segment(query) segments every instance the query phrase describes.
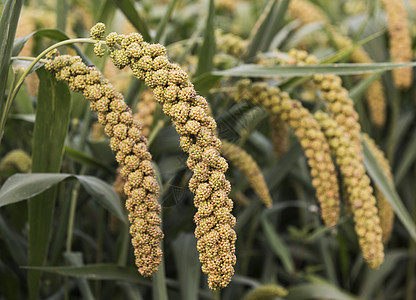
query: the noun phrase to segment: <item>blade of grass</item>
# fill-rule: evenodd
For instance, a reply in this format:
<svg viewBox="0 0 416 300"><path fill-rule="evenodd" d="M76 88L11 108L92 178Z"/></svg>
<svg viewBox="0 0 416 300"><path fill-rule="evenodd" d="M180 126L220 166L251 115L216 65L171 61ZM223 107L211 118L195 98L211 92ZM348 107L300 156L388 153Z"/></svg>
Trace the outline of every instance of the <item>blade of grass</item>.
<svg viewBox="0 0 416 300"><path fill-rule="evenodd" d="M208 14L203 42L198 55L198 63L196 72L196 76L199 76L203 74L211 71L213 67L213 58L215 54L216 48L215 32L214 23L215 11L214 0L209 0L209 5Z"/></svg>
<svg viewBox="0 0 416 300"><path fill-rule="evenodd" d="M77 283L80 291L83 298L83 300L94 300L94 297L91 290L87 280L84 278L77 278ZM64 255L65 259L70 263L68 264L79 267L84 265L83 262L82 257L82 253L74 252L66 252Z"/></svg>
<svg viewBox="0 0 416 300"><path fill-rule="evenodd" d="M200 283L201 267L198 258L198 254L196 250L196 240L193 234L180 233L178 237L174 241L172 244L179 280L181 293L181 299L186 300L190 300L197 299L199 285Z"/></svg>
<svg viewBox="0 0 416 300"><path fill-rule="evenodd" d="M56 28L64 32L65 32L66 28L66 24L68 12L68 0L58 0L56 6Z"/></svg>
<svg viewBox="0 0 416 300"><path fill-rule="evenodd" d="M414 133L410 139L409 143L407 144L405 149L398 163L394 178L396 184L400 184L405 177L405 176L408 172L414 163L416 159L416 133Z"/></svg>
<svg viewBox="0 0 416 300"><path fill-rule="evenodd" d="M33 142L32 159L32 173L58 173L60 169L63 153L64 142L68 129L71 104L71 98L68 86L64 83L56 81L50 73L43 69L39 69L37 73L40 81ZM52 226L55 197L56 188L52 188L36 196L29 201L29 237L28 264L40 266L45 263ZM29 298L32 300L38 299L40 287L41 271L28 271Z"/></svg>
<svg viewBox="0 0 416 300"><path fill-rule="evenodd" d="M416 62L406 63L394 63L384 62L382 63L371 63L365 64L349 63L327 64L296 66L282 65L284 66L266 66L251 64L240 65L240 66L230 69L221 71L215 71L211 73L215 75L237 77L278 77L307 76L318 74L325 74L348 75L361 74L375 72L385 71L408 66L416 66Z"/></svg>
<svg viewBox="0 0 416 300"><path fill-rule="evenodd" d="M269 215L279 212L283 207L274 207L269 209L268 209L263 212L261 218L261 224L265 233L268 242L274 253L281 259L284 266L286 270L289 274L293 274L295 270L294 262L289 250L286 245L281 239L269 221L268 218Z"/></svg>
<svg viewBox="0 0 416 300"><path fill-rule="evenodd" d="M115 280L125 282L133 282L142 284L147 286L151 286L151 281L142 277L138 272L136 268L126 267L120 267L116 265L110 264L89 264L91 265L77 266L63 266L41 267L26 267L26 269L31 270L35 270L54 273L60 275L80 278L84 278L94 280Z"/></svg>
<svg viewBox="0 0 416 300"><path fill-rule="evenodd" d="M396 250L391 251L386 254L384 263L380 267L379 269L375 270L367 268L366 273L361 280L363 281L361 287L360 296L364 299L372 299L376 298L377 292L383 284L384 280L393 273L396 269L400 261L407 257L409 255L408 251L404 250L400 250L396 249Z"/></svg>
<svg viewBox="0 0 416 300"><path fill-rule="evenodd" d="M404 226L407 230L411 238L416 241L416 226L403 203L400 198L400 197L395 189L386 177L382 169L378 163L376 159L367 145L368 144L363 140L363 148L364 160L365 166L370 176L380 190L384 195L391 205L396 215L400 220Z"/></svg>
<svg viewBox="0 0 416 300"><path fill-rule="evenodd" d="M0 190L0 207L28 199L28 198L37 196L41 193L47 191L52 187L65 179L76 178L80 182L87 192L105 208L118 217L121 221L126 222L124 211L119 198L112 188L111 185L93 176L67 174L63 173L59 174L53 173L36 173L34 174L16 174L12 176L5 182ZM30 201L34 202L36 200L30 200Z"/></svg>
<svg viewBox="0 0 416 300"><path fill-rule="evenodd" d="M253 58L256 54L258 52L266 49L264 45L265 43L264 39L265 39L267 29L269 25L272 21L271 20L275 11L275 7L277 6L277 0L269 0L264 9L258 20L253 28L250 39L250 43L248 47L247 58L249 60Z"/></svg>
<svg viewBox="0 0 416 300"><path fill-rule="evenodd" d="M154 43L160 42L165 32L166 26L169 20L178 1L179 0L173 0L169 2L168 7L162 19L159 23L159 25L157 29L156 34L153 40Z"/></svg>
<svg viewBox="0 0 416 300"><path fill-rule="evenodd" d="M27 247L22 240L23 239L18 232L9 226L2 216L0 216L0 232L14 260L19 266L26 265L27 263L27 255L25 251Z"/></svg>
<svg viewBox="0 0 416 300"><path fill-rule="evenodd" d="M284 298L287 300L297 300L320 299L343 300L359 300L355 297L346 293L346 292L342 291L337 287L328 283L320 282L322 283L315 282L313 283L301 284L297 285L289 290L289 294Z"/></svg>
<svg viewBox="0 0 416 300"><path fill-rule="evenodd" d="M4 108L4 102L3 100L5 93L9 71L10 61L14 39L21 9L23 2L22 0L7 0L5 4L4 8L2 12L0 24L0 38L1 42L0 47L0 112L1 116L0 129L0 143L3 136L4 127L7 117L7 112Z"/></svg>
<svg viewBox="0 0 416 300"><path fill-rule="evenodd" d="M351 99L355 102L357 102L358 98L364 93L366 92L368 87L375 81L382 76L382 72L377 72L367 77L360 81L360 83L355 86L349 91L349 95Z"/></svg>
<svg viewBox="0 0 416 300"><path fill-rule="evenodd" d="M87 166L104 170L110 174L114 174L114 170L112 169L106 164L90 155L80 151L68 146L65 146L64 151L65 149L65 155L70 158L86 166Z"/></svg>
<svg viewBox="0 0 416 300"><path fill-rule="evenodd" d="M126 17L131 23L140 33L143 37L145 41L149 42L151 41L151 37L149 33L149 30L146 24L140 16L138 12L135 7L134 2L131 0L113 0L116 5L123 13Z"/></svg>

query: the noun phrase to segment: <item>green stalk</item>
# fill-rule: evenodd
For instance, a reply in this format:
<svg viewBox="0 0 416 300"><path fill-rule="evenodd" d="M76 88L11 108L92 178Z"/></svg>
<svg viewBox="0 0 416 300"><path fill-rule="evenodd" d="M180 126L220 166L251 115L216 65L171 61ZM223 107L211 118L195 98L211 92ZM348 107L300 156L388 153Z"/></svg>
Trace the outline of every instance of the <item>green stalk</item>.
<svg viewBox="0 0 416 300"><path fill-rule="evenodd" d="M67 13L68 9L68 5L67 0L58 0L56 10L57 10L56 19L56 27L62 31L65 32L66 28Z"/></svg>
<svg viewBox="0 0 416 300"><path fill-rule="evenodd" d="M6 107L10 107L24 81L25 77L30 74L31 71L37 63L41 61L42 57L43 57L51 51L61 46L76 43L95 43L96 41L91 38L80 38L78 39L71 39L59 42L49 47L38 55L32 62L29 66L22 74L20 78L17 82L13 90L9 95L7 99ZM7 113L5 109L2 113L0 120L0 143L1 141L3 131L4 133L4 128L7 118ZM30 58L25 58L26 61Z"/></svg>
<svg viewBox="0 0 416 300"><path fill-rule="evenodd" d="M7 109L3 106L10 106L9 99L4 104L3 98L5 94L6 87L10 64L10 59L11 55L16 31L20 13L23 2L22 0L17 0L11 1L11 0L5 2L1 16L0 23L0 33L2 41L0 45L0 111L1 115L0 124L0 143L3 137L4 129L4 124L7 117Z"/></svg>

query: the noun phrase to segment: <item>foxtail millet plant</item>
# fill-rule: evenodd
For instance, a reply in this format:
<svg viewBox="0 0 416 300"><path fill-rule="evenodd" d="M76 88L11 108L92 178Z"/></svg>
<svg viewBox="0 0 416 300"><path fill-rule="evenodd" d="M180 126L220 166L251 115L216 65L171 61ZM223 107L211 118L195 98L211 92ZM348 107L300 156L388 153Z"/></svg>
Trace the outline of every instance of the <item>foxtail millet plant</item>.
<svg viewBox="0 0 416 300"><path fill-rule="evenodd" d="M322 111L318 111L314 115L323 130L331 148L332 153L336 160L336 164L340 167L340 171L342 176L342 182L347 189L349 200L351 211L352 209L355 225L355 230L358 236L359 245L362 250L363 256L366 261L371 268L378 268L382 263L384 259L384 253L382 239L383 234L375 198L373 195L373 190L370 184L370 179L366 174L360 151L358 152L353 142L353 138L349 131L326 113Z"/></svg>
<svg viewBox="0 0 416 300"><path fill-rule="evenodd" d="M255 161L248 153L238 146L232 143L222 140L222 145L221 152L228 161L231 164L242 172L248 181L250 185L258 196L265 206L270 207L272 206L272 200L265 180L261 171L259 167Z"/></svg>
<svg viewBox="0 0 416 300"><path fill-rule="evenodd" d="M327 103L326 111L330 112L332 116L337 122L341 126L345 127L345 130L348 131L351 136L351 140L356 150L362 157L361 132L360 124L358 122L358 114L355 110L353 101L349 97L348 90L343 87L341 78L335 75L329 74L324 75L320 74L312 75L312 81L317 89L321 92L321 99ZM290 64L304 64L311 65L319 63L316 57L307 53L308 52L291 49L288 54Z"/></svg>
<svg viewBox="0 0 416 300"><path fill-rule="evenodd" d="M294 17L300 20L303 24L307 24L315 22L323 22L326 29L336 46L340 49L351 47L353 45L353 41L349 37L342 34L331 24L329 19L326 15L324 11L314 4L309 1L301 0L291 0L289 6L289 11ZM377 127L381 127L385 124L386 118L386 101L384 88L381 79L376 79L369 87L366 92L367 101L372 121ZM374 61L364 49L363 47L356 47L351 53L349 57L352 62L359 63L373 63ZM363 79L371 75L362 75Z"/></svg>
<svg viewBox="0 0 416 300"><path fill-rule="evenodd" d="M390 59L394 62L400 63L405 62L410 62L412 59L412 43L409 30L409 24L407 18L407 12L403 0L380 0L384 6L387 16L389 39L389 43ZM410 67L395 69L392 72L395 86L400 89L407 89L411 86L413 78L412 67Z"/></svg>
<svg viewBox="0 0 416 300"><path fill-rule="evenodd" d="M374 192L377 202L378 212L379 210L380 223L383 233L383 243L387 243L390 238L394 223L394 212L391 205L388 201L384 195L376 185L374 188ZM367 144L373 154L384 172L385 175L392 185L394 185L393 177L391 169L390 164L382 150L378 147L373 139L367 134L363 133L363 139Z"/></svg>
<svg viewBox="0 0 416 300"><path fill-rule="evenodd" d="M337 176L336 170L331 157L329 146L318 124L311 114L299 101L291 99L288 93L280 91L277 87L272 87L262 82L253 83L248 79L238 81L234 98L236 102L245 101L249 101L254 104L263 106L271 115L277 115L293 129L303 148L311 169L310 172L313 179L312 184L316 190L316 196L321 207L321 216L327 226L335 226L339 217L340 206Z"/></svg>
<svg viewBox="0 0 416 300"><path fill-rule="evenodd" d="M73 57L68 55L56 56L48 55L48 60L44 67L54 75L58 81L67 81L71 90L82 93L85 98L90 100L90 109L97 112L99 123L105 127L105 132L111 139L111 149L117 152L116 159L121 167L120 172L126 181L124 191L127 196L126 207L129 212L130 232L138 269L142 275L148 276L157 270L162 258L162 252L160 246L160 240L164 237L161 228L161 220L159 216L161 208L158 202L159 186L151 162L151 156L147 149L147 141L141 132L141 126L139 122L134 120L130 109L125 103L122 95L116 92L112 86L95 67L85 65L80 57Z"/></svg>
<svg viewBox="0 0 416 300"><path fill-rule="evenodd" d="M202 271L208 275L209 287L214 290L227 286L234 273L234 266L236 262L235 249L236 234L233 228L236 222L235 218L231 213L233 202L228 196L231 190L231 186L225 175L228 165L226 161L220 154L221 142L215 134L216 122L208 113L208 104L205 99L197 94L186 73L177 65L170 62L167 56L166 48L159 44L151 44L144 42L142 36L137 33L122 35L112 32L105 39L105 43L109 50L111 59L118 68L130 67L135 77L145 81L145 84L153 90L155 100L162 104L164 113L172 118L172 122L180 136L180 147L189 154L187 162L188 167L194 173L189 182L189 189L195 194L194 203L198 210L194 218L196 224L195 235L198 240L197 247L202 265ZM103 44L102 40L106 26L102 23L98 23L91 30L91 37L96 40L95 52L99 57L104 54Z"/></svg>
<svg viewBox="0 0 416 300"><path fill-rule="evenodd" d="M139 121L142 127L142 133L144 137L148 138L150 133L151 126L153 122L153 113L156 107L156 103L153 99L153 93L149 90L145 90L140 94L141 101L137 105L137 113L133 114L133 119ZM124 191L125 180L121 174L120 175L121 168L117 168L117 175L115 180L113 184L113 189L121 199L124 204L127 198L127 197ZM109 223L111 228L114 233L119 225L119 219L112 215L111 214Z"/></svg>

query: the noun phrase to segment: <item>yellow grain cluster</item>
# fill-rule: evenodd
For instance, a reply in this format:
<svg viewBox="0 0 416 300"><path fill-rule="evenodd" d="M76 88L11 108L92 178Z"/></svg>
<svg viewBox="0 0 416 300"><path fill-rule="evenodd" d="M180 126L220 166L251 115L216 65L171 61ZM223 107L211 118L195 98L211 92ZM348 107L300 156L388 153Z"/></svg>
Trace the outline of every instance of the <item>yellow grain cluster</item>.
<svg viewBox="0 0 416 300"><path fill-rule="evenodd" d="M383 233L383 241L385 244L389 240L393 228L394 220L394 213L391 205L386 198L379 188L375 187L375 194L377 201L377 206L379 211L380 223ZM374 140L370 138L367 134L363 134L363 138L380 165L391 184L394 185L394 183L390 165L383 152L379 148L376 144Z"/></svg>
<svg viewBox="0 0 416 300"><path fill-rule="evenodd" d="M205 99L197 94L186 73L177 65L172 63L168 60L166 48L159 44L151 44L144 42L142 36L137 33L126 35L120 35L116 33L111 33L104 39L112 60L117 67L121 69L127 66L131 68L135 77L145 81L145 84L153 90L155 100L162 104L164 113L172 118L172 122L180 136L182 149L189 154L187 165L194 173L189 182L189 188L195 194L194 203L198 210L194 218L196 224L195 235L198 239L197 246L202 267L202 271L208 275L209 287L214 290L228 285L234 273L233 267L236 262L235 249L236 234L233 229L236 221L231 212L233 205L232 201L228 196L232 187L224 174L228 167L226 160L220 155L221 141L215 136L216 122L208 113L208 104ZM103 42L98 41L104 37L105 25L99 22L91 30L91 36L97 40L95 47L95 53L100 56L104 55Z"/></svg>
<svg viewBox="0 0 416 300"><path fill-rule="evenodd" d="M259 197L264 204L268 207L272 207L272 200L265 180L261 171L259 167L253 158L245 151L241 148L236 145L226 141L222 140L222 145L221 152L228 161L234 166L242 172L255 192Z"/></svg>
<svg viewBox="0 0 416 300"><path fill-rule="evenodd" d="M271 133L271 137L273 145L274 154L276 158L280 158L283 154L287 152L289 148L289 138L288 127L286 123L277 115L271 115L269 118L270 129Z"/></svg>
<svg viewBox="0 0 416 300"><path fill-rule="evenodd" d="M355 110L353 101L349 97L348 91L342 87L342 81L340 77L335 75L329 74L325 75L317 74L312 76L312 81L317 89L321 92L321 99L327 102L326 110L330 112L335 120L351 135L351 139L356 149L357 153L362 153L360 126L358 122L358 114ZM293 49L288 52L290 62L294 64L317 64L317 60L315 56L309 55L304 51L300 51Z"/></svg>
<svg viewBox="0 0 416 300"><path fill-rule="evenodd" d="M0 163L0 170L9 170L17 172L27 173L30 172L31 168L32 161L30 156L24 151L19 149L15 150L13 150L7 153L2 159Z"/></svg>
<svg viewBox="0 0 416 300"><path fill-rule="evenodd" d="M156 103L153 98L153 94L150 90L146 90L141 93L140 97L140 101L137 105L137 113L133 115L134 119L135 119L140 121L143 127L142 132L144 136L148 137L150 133L150 131L153 121L153 114L156 108Z"/></svg>
<svg viewBox="0 0 416 300"><path fill-rule="evenodd" d="M380 219L378 215L378 211L370 180L365 171L364 165L362 161L361 152L358 152L353 142L354 138L346 128L324 112L319 111L315 113L315 118L321 126L329 143L337 164L340 168L343 183L347 190L351 209L354 215L355 229L364 258L371 268L378 268L382 263L384 259L384 255L382 239L382 229L380 225Z"/></svg>
<svg viewBox="0 0 416 300"><path fill-rule="evenodd" d="M304 108L299 101L291 99L288 93L280 91L278 88L269 86L265 83L252 83L248 80L242 80L238 83L234 99L237 101L245 100L250 101L254 104L263 106L271 115L277 115L292 128L300 142L308 159L308 163L311 169L312 184L316 190L316 195L321 207L321 217L328 226L335 226L339 217L339 206L340 206L337 174L331 156L329 146L318 124L308 110Z"/></svg>
<svg viewBox="0 0 416 300"><path fill-rule="evenodd" d="M340 33L331 25L329 20L323 11L317 6L309 1L301 0L293 0L295 1L290 1L289 10L293 16L305 24L321 21L325 24L326 28L336 45L340 49L347 48L353 45L353 41L348 37ZM372 121L376 126L381 127L385 124L386 116L386 105L385 94L381 79L377 79L371 84L366 92L366 95ZM358 63L372 63L374 62L365 50L361 47L357 47L350 55L350 61ZM361 77L366 78L371 75L364 75Z"/></svg>
<svg viewBox="0 0 416 300"><path fill-rule="evenodd" d="M399 63L404 62L410 62L412 59L412 43L410 35L406 9L403 0L382 0L387 16L388 22L390 57L391 61ZM393 78L396 87L400 89L407 89L411 86L413 78L411 67L393 69Z"/></svg>
<svg viewBox="0 0 416 300"><path fill-rule="evenodd" d="M240 36L230 33L225 34L220 30L215 31L216 39L217 50L224 52L235 57L241 57L244 53L246 49L247 45L246 41L241 38Z"/></svg>
<svg viewBox="0 0 416 300"><path fill-rule="evenodd" d="M130 229L136 262L139 272L147 277L157 270L162 257L162 252L160 246L160 240L164 237L160 227L161 221L159 215L161 208L158 202L159 187L156 178L155 172L151 164L151 156L147 149L147 141L141 132L141 126L139 122L134 120L130 109L125 103L122 95L118 93L108 81L103 79L102 75L94 66L86 66L80 57L73 57L68 55L56 56L48 55L48 60L44 67L56 76L57 80L68 82L71 90L82 93L84 97L90 101L90 109L98 113L98 122L105 127L105 132L111 139L111 149L117 152L116 159L122 168L120 172L126 181L124 191L127 196L126 207L129 212Z"/></svg>
<svg viewBox="0 0 416 300"><path fill-rule="evenodd" d="M258 287L254 289L245 296L244 300L269 300L273 299L277 297L283 297L287 296L288 292L286 289L281 286L272 284L268 284L270 285L265 285Z"/></svg>

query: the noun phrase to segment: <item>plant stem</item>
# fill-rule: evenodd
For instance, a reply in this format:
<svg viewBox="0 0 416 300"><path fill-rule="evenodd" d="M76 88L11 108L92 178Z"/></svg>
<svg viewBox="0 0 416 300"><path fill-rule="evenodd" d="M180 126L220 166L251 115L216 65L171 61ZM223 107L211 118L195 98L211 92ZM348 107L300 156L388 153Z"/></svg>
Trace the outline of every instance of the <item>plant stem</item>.
<svg viewBox="0 0 416 300"><path fill-rule="evenodd" d="M49 47L42 52L35 58L34 58L32 62L29 66L22 74L20 78L17 82L12 91L9 95L6 102L6 107L10 107L24 81L25 77L28 75L36 64L41 61L42 57L43 57L51 51L61 46L69 44L78 43L95 43L96 41L91 38L80 38L78 39L71 39L59 42ZM0 125L0 143L7 117L7 109L1 114ZM26 57L24 60L32 60ZM104 43L106 42L101 42Z"/></svg>

